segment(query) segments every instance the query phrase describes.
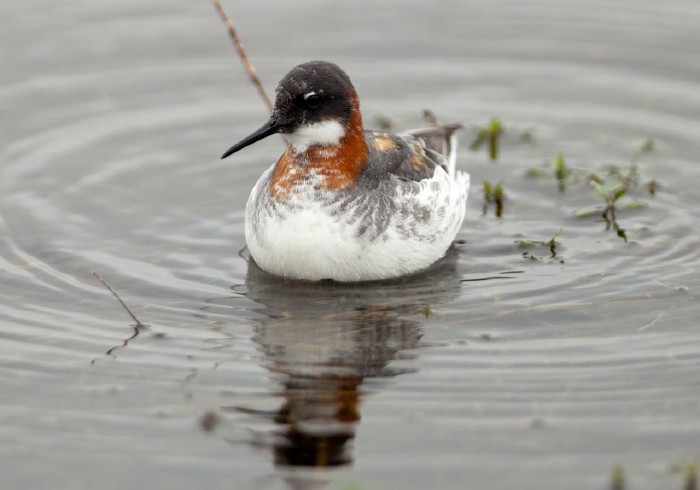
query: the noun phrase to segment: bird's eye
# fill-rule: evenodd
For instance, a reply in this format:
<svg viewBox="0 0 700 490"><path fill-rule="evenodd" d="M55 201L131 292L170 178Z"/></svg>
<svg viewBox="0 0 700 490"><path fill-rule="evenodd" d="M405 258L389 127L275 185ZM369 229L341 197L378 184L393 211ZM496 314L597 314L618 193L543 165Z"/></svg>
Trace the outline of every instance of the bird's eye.
<svg viewBox="0 0 700 490"><path fill-rule="evenodd" d="M304 101L306 106L312 109L317 108L320 104L322 100L322 99L319 95L315 94L311 94L311 95L306 96Z"/></svg>

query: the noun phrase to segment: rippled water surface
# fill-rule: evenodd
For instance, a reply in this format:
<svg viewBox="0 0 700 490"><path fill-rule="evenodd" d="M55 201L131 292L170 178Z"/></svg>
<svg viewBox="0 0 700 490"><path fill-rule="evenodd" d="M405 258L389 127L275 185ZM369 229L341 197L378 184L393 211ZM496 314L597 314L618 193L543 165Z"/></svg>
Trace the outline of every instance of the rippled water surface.
<svg viewBox="0 0 700 490"><path fill-rule="evenodd" d="M454 248L432 271L409 280L360 286L287 284L248 266L243 253L243 210L250 188L283 149L281 138L270 138L223 162L217 156L265 120L265 108L247 79L210 2L64 2L7 3L0 7L2 145L0 149L0 439L2 488L346 488L609 489L611 468L621 464L632 489L682 488L682 477L671 470L700 458L700 240L698 236L700 165L700 7L693 1L438 2L430 6L409 2L282 2L226 4L269 91L291 66L310 59L330 59L346 69L360 94L367 127L380 115L400 130L417 125L422 108L432 108L443 120L465 122L459 165L473 175L468 215ZM637 153L638 182L621 199L614 225L581 210L604 203L587 182L590 173L608 178L611 163L628 169L634 154L651 137L654 148ZM483 150L469 151L476 125L486 125L496 115L506 127L500 158L492 164ZM506 199L500 220L491 205L482 215L482 180L503 181ZM561 193L548 162L561 151L572 171ZM92 272L105 278L146 326L138 327ZM547 243L560 227L553 256ZM661 186L653 196L647 187L652 180Z"/></svg>

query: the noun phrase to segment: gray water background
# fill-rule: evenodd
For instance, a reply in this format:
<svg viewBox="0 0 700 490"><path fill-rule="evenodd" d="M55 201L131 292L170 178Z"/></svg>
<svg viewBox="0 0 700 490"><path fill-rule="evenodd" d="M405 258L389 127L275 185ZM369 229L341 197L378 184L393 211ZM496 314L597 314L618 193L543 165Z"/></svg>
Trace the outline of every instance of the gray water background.
<svg viewBox="0 0 700 490"><path fill-rule="evenodd" d="M614 465L623 465L631 489L681 489L681 476L672 469L700 457L700 338L698 209L700 110L700 8L696 2L542 0L537 2L225 2L268 91L291 66L310 59L334 60L349 73L360 95L366 126L388 116L397 130L416 126L423 108L433 109L444 121L463 121L459 167L471 172L473 187L458 244L434 274L411 282L363 287L288 287L249 269L243 257L243 206L256 179L283 151L282 141L272 137L223 162L217 158L225 149L264 122L267 112L246 77L212 5L205 1L63 2L0 5L0 387L0 488L332 488L605 489ZM576 217L575 211L603 202L584 179L572 179L561 194L547 164L561 151L571 167L604 175L609 163L626 164L650 136L655 148L639 158L640 184L621 200L646 206L617 213L629 241L625 244L598 216ZM469 149L475 124L484 124L497 115L508 130L498 162ZM482 213L481 180L504 181L507 196L503 218ZM91 273L101 273L147 327L136 331L127 313ZM546 241L561 227L555 259L546 247L520 248L518 240ZM294 466L307 455L337 465L327 469ZM663 185L655 196L640 185L653 179ZM542 169L545 177L528 177L529 168Z"/></svg>

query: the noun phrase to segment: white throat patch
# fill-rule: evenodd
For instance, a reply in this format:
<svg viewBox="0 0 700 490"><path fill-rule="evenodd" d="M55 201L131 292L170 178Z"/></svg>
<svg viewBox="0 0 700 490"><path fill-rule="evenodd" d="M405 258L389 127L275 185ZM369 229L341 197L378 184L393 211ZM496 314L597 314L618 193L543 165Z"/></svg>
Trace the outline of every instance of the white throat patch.
<svg viewBox="0 0 700 490"><path fill-rule="evenodd" d="M295 132L285 135L288 142L293 148L295 152L304 152L311 146L318 145L323 146L334 145L338 143L345 134L345 130L341 124L335 120L330 119L321 122L300 126Z"/></svg>

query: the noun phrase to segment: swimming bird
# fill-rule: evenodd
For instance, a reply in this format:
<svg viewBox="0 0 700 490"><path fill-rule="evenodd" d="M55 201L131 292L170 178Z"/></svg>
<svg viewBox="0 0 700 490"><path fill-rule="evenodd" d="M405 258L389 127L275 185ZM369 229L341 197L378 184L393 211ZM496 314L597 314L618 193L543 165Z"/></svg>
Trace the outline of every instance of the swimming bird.
<svg viewBox="0 0 700 490"><path fill-rule="evenodd" d="M245 211L245 237L252 258L266 272L287 278L316 281L327 279L344 282L390 279L422 271L442 257L454 239L462 224L469 187L469 173L456 170L456 125L442 125L432 122L424 128L401 135L380 131L364 131L358 97L349 76L335 64L325 61L310 61L292 68L278 83L272 116L263 126L223 153L224 158L272 134L282 133L290 144L277 162L264 172L250 194Z"/></svg>

